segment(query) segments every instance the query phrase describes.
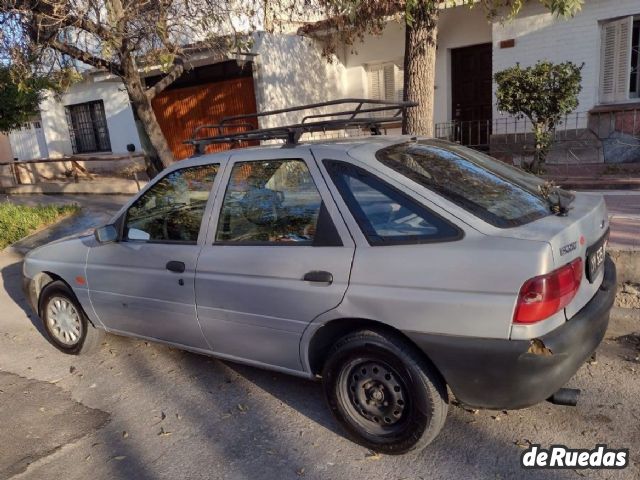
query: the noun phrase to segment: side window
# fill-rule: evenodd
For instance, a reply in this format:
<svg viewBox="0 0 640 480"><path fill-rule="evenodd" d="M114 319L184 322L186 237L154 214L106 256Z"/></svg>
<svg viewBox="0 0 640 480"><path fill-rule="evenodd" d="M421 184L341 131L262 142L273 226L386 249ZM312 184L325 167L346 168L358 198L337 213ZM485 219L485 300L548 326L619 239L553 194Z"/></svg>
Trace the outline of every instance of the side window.
<svg viewBox="0 0 640 480"><path fill-rule="evenodd" d="M321 236L317 230L327 222L322 219L327 216L321 198L306 164L301 160L279 160L240 162L233 166L228 186L224 197L216 234L216 242L240 244L270 243L275 244L306 245L316 245Z"/></svg>
<svg viewBox="0 0 640 480"><path fill-rule="evenodd" d="M125 222L123 240L139 240L196 243L205 208L219 165L212 164L181 169L170 172L134 202L127 212Z"/></svg>
<svg viewBox="0 0 640 480"><path fill-rule="evenodd" d="M335 161L324 161L333 181L358 224L371 245L386 245L437 242L456 240L462 237L462 231L444 219L372 174L347 163Z"/></svg>

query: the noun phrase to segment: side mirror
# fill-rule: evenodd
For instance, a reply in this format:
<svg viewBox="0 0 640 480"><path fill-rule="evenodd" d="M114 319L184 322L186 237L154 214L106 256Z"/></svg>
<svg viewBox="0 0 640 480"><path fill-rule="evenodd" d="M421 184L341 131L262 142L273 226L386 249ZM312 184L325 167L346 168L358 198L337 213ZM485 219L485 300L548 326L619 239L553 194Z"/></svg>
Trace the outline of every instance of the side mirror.
<svg viewBox="0 0 640 480"><path fill-rule="evenodd" d="M128 240L139 241L146 241L150 240L150 234L142 230L134 228L129 228L127 232L127 238Z"/></svg>
<svg viewBox="0 0 640 480"><path fill-rule="evenodd" d="M107 243L112 243L117 241L118 237L118 232L114 225L104 225L106 226L97 227L94 231L94 235L97 241L102 244Z"/></svg>

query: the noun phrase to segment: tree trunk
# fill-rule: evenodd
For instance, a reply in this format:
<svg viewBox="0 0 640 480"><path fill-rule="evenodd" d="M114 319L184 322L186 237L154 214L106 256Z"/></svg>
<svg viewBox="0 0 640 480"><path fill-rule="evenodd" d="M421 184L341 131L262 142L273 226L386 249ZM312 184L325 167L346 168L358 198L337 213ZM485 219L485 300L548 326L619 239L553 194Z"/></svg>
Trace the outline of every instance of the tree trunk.
<svg viewBox="0 0 640 480"><path fill-rule="evenodd" d="M147 152L153 164L160 170L167 167L175 162L172 152L166 140L155 115L150 100L148 100L144 92L141 92L141 96L138 92L128 92L132 105L138 116L151 145L152 151Z"/></svg>
<svg viewBox="0 0 640 480"><path fill-rule="evenodd" d="M433 123L437 26L439 12L437 2L433 0L418 2L413 9L411 22L407 20L405 38L404 73L404 100L418 102L419 106L408 109L403 121L402 129L403 133L429 136L433 136Z"/></svg>
<svg viewBox="0 0 640 480"><path fill-rule="evenodd" d="M143 86L141 78L135 62L129 55L122 57L123 79L130 101L138 116L151 144L153 151L147 153L150 158L152 163L159 171L175 162L172 152L166 140L155 115L151 104L151 100L147 95Z"/></svg>
<svg viewBox="0 0 640 480"><path fill-rule="evenodd" d="M546 124L541 122L542 123L534 123L533 127L535 142L535 150L533 160L529 167L529 171L535 174L541 174L546 158L551 146L552 131L550 131Z"/></svg>

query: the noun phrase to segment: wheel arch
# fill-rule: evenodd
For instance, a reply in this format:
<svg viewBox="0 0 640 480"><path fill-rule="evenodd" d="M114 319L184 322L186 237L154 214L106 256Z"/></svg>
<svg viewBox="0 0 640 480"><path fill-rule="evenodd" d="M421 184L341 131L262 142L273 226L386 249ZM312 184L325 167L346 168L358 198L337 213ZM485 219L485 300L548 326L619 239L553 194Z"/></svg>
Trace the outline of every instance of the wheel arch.
<svg viewBox="0 0 640 480"><path fill-rule="evenodd" d="M388 334L400 339L416 351L415 352L425 360L441 378L446 385L446 380L438 368L425 352L416 345L406 334L390 325L374 320L363 318L338 318L329 321L323 324L315 331L309 341L306 355L311 374L315 376L320 374L324 365L328 354L335 341L348 334L356 331L366 329Z"/></svg>
<svg viewBox="0 0 640 480"><path fill-rule="evenodd" d="M34 290L38 316L42 319L41 304L41 294L45 287L51 283L59 281L66 286L74 297L74 299L82 310L82 312L90 323L95 327L99 326L95 320L89 315L88 315L85 307L78 297L75 291L68 281L67 281L61 276L53 272L47 271L42 271L34 276Z"/></svg>
<svg viewBox="0 0 640 480"><path fill-rule="evenodd" d="M33 279L33 285L36 303L38 311L38 315L41 315L40 307L41 299L41 294L45 287L49 284L55 281L61 281L71 289L70 285L60 276L52 272L46 271L42 271L35 275Z"/></svg>

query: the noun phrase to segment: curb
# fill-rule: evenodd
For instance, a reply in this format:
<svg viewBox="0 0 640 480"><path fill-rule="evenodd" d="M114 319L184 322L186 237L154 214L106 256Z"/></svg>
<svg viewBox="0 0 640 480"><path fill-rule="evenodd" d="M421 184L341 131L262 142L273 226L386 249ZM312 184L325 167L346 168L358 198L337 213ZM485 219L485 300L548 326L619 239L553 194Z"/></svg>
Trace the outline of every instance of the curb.
<svg viewBox="0 0 640 480"><path fill-rule="evenodd" d="M0 189L7 195L33 195L31 194L42 195L132 195L138 193L148 182L144 180L139 180L119 179L118 181L106 182L101 182L97 181L93 182L65 183L54 182L48 183L28 184L16 186L10 186Z"/></svg>

